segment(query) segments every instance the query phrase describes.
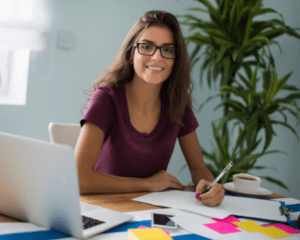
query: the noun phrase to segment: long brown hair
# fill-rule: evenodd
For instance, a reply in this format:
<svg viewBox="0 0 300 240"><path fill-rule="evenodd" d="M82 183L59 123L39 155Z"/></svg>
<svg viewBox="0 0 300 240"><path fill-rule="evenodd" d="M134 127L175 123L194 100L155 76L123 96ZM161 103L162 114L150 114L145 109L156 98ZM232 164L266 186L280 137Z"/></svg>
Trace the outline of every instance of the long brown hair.
<svg viewBox="0 0 300 240"><path fill-rule="evenodd" d="M176 18L173 14L163 11L148 11L138 19L129 32L124 40L116 57L102 75L101 75L95 80L92 93L88 94L85 90L86 94L91 97L94 91L100 86L108 86L113 87L117 84L124 84L132 81L134 74L133 64L131 60L134 52L134 48L133 46L146 29L151 26L167 27L173 32L175 41L175 47L179 49L179 53L176 57L171 75L163 84L160 93L161 100L167 100L170 108L169 117L170 115L170 121L178 123L184 126L180 119L180 117L184 114L186 106L187 106L193 109L192 97L192 93L194 86L190 76L190 63L184 39L178 22ZM83 108L90 99L90 98L83 103Z"/></svg>

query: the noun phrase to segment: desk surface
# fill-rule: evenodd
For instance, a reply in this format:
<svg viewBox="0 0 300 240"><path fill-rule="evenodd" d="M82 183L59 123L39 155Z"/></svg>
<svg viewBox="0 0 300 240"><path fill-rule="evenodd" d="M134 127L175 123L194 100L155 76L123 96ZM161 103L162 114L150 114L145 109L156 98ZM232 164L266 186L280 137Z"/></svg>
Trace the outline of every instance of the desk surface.
<svg viewBox="0 0 300 240"><path fill-rule="evenodd" d="M160 209L163 207L160 207L144 203L133 201L131 199L150 193L148 192L140 192L136 193L132 193L110 194L98 194L82 195L79 200L86 203L103 207L121 212L139 211L146 210L156 209ZM263 199L268 199L283 198L285 197L278 194L274 193L266 196L254 196ZM20 221L0 215L0 222L18 222ZM185 190L195 191L195 188L191 186L187 186ZM237 195L233 193L226 190L226 194ZM246 194L242 196L247 196Z"/></svg>

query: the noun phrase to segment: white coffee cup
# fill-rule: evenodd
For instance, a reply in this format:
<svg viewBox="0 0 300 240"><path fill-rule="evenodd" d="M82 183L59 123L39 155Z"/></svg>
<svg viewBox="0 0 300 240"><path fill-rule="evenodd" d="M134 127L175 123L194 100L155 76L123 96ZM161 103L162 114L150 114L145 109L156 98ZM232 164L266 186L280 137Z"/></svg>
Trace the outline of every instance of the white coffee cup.
<svg viewBox="0 0 300 240"><path fill-rule="evenodd" d="M260 178L249 174L240 173L238 174L233 175L233 182L236 189L238 191L245 193L255 193L258 189L260 186L261 180Z"/></svg>

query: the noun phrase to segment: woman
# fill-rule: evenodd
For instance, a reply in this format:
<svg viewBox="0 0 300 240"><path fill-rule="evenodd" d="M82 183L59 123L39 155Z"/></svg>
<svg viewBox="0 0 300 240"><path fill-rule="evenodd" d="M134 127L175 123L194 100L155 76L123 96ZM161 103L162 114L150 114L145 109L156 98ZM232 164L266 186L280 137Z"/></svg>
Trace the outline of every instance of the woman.
<svg viewBox="0 0 300 240"><path fill-rule="evenodd" d="M202 155L201 150L195 130L199 125L192 111L190 67L186 48L178 21L172 14L161 11L149 11L144 14L134 25L124 40L117 56L106 73L95 82L94 91L90 99L88 107L80 123L82 127L75 151L77 162L80 188L81 194L92 193L133 192L144 191L161 191L169 188L184 190L184 186L173 176L166 171L177 137L190 171L197 193L202 193L214 179L212 173L206 168ZM217 183L210 191L200 196L201 202L209 206L215 206L220 204L224 197L224 189Z"/></svg>

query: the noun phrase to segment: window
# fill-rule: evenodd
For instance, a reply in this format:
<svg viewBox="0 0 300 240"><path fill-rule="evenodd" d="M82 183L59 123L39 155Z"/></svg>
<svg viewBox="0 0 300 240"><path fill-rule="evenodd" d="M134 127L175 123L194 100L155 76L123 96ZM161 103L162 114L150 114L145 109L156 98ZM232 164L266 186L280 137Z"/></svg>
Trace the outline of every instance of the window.
<svg viewBox="0 0 300 240"><path fill-rule="evenodd" d="M7 50L0 50L0 93L3 94L6 89L7 91L8 86L7 85L8 83L7 78L8 80L8 75L10 64L10 57L11 52Z"/></svg>
<svg viewBox="0 0 300 240"><path fill-rule="evenodd" d="M11 104L22 105L26 104L27 85L30 51L34 50L36 51L43 50L46 45L46 40L43 34L49 26L49 18L45 0L1 0L0 3L0 104Z"/></svg>
<svg viewBox="0 0 300 240"><path fill-rule="evenodd" d="M29 65L29 61L30 49L23 49L21 50L0 50L0 104L17 105L26 105L27 85L28 69Z"/></svg>

